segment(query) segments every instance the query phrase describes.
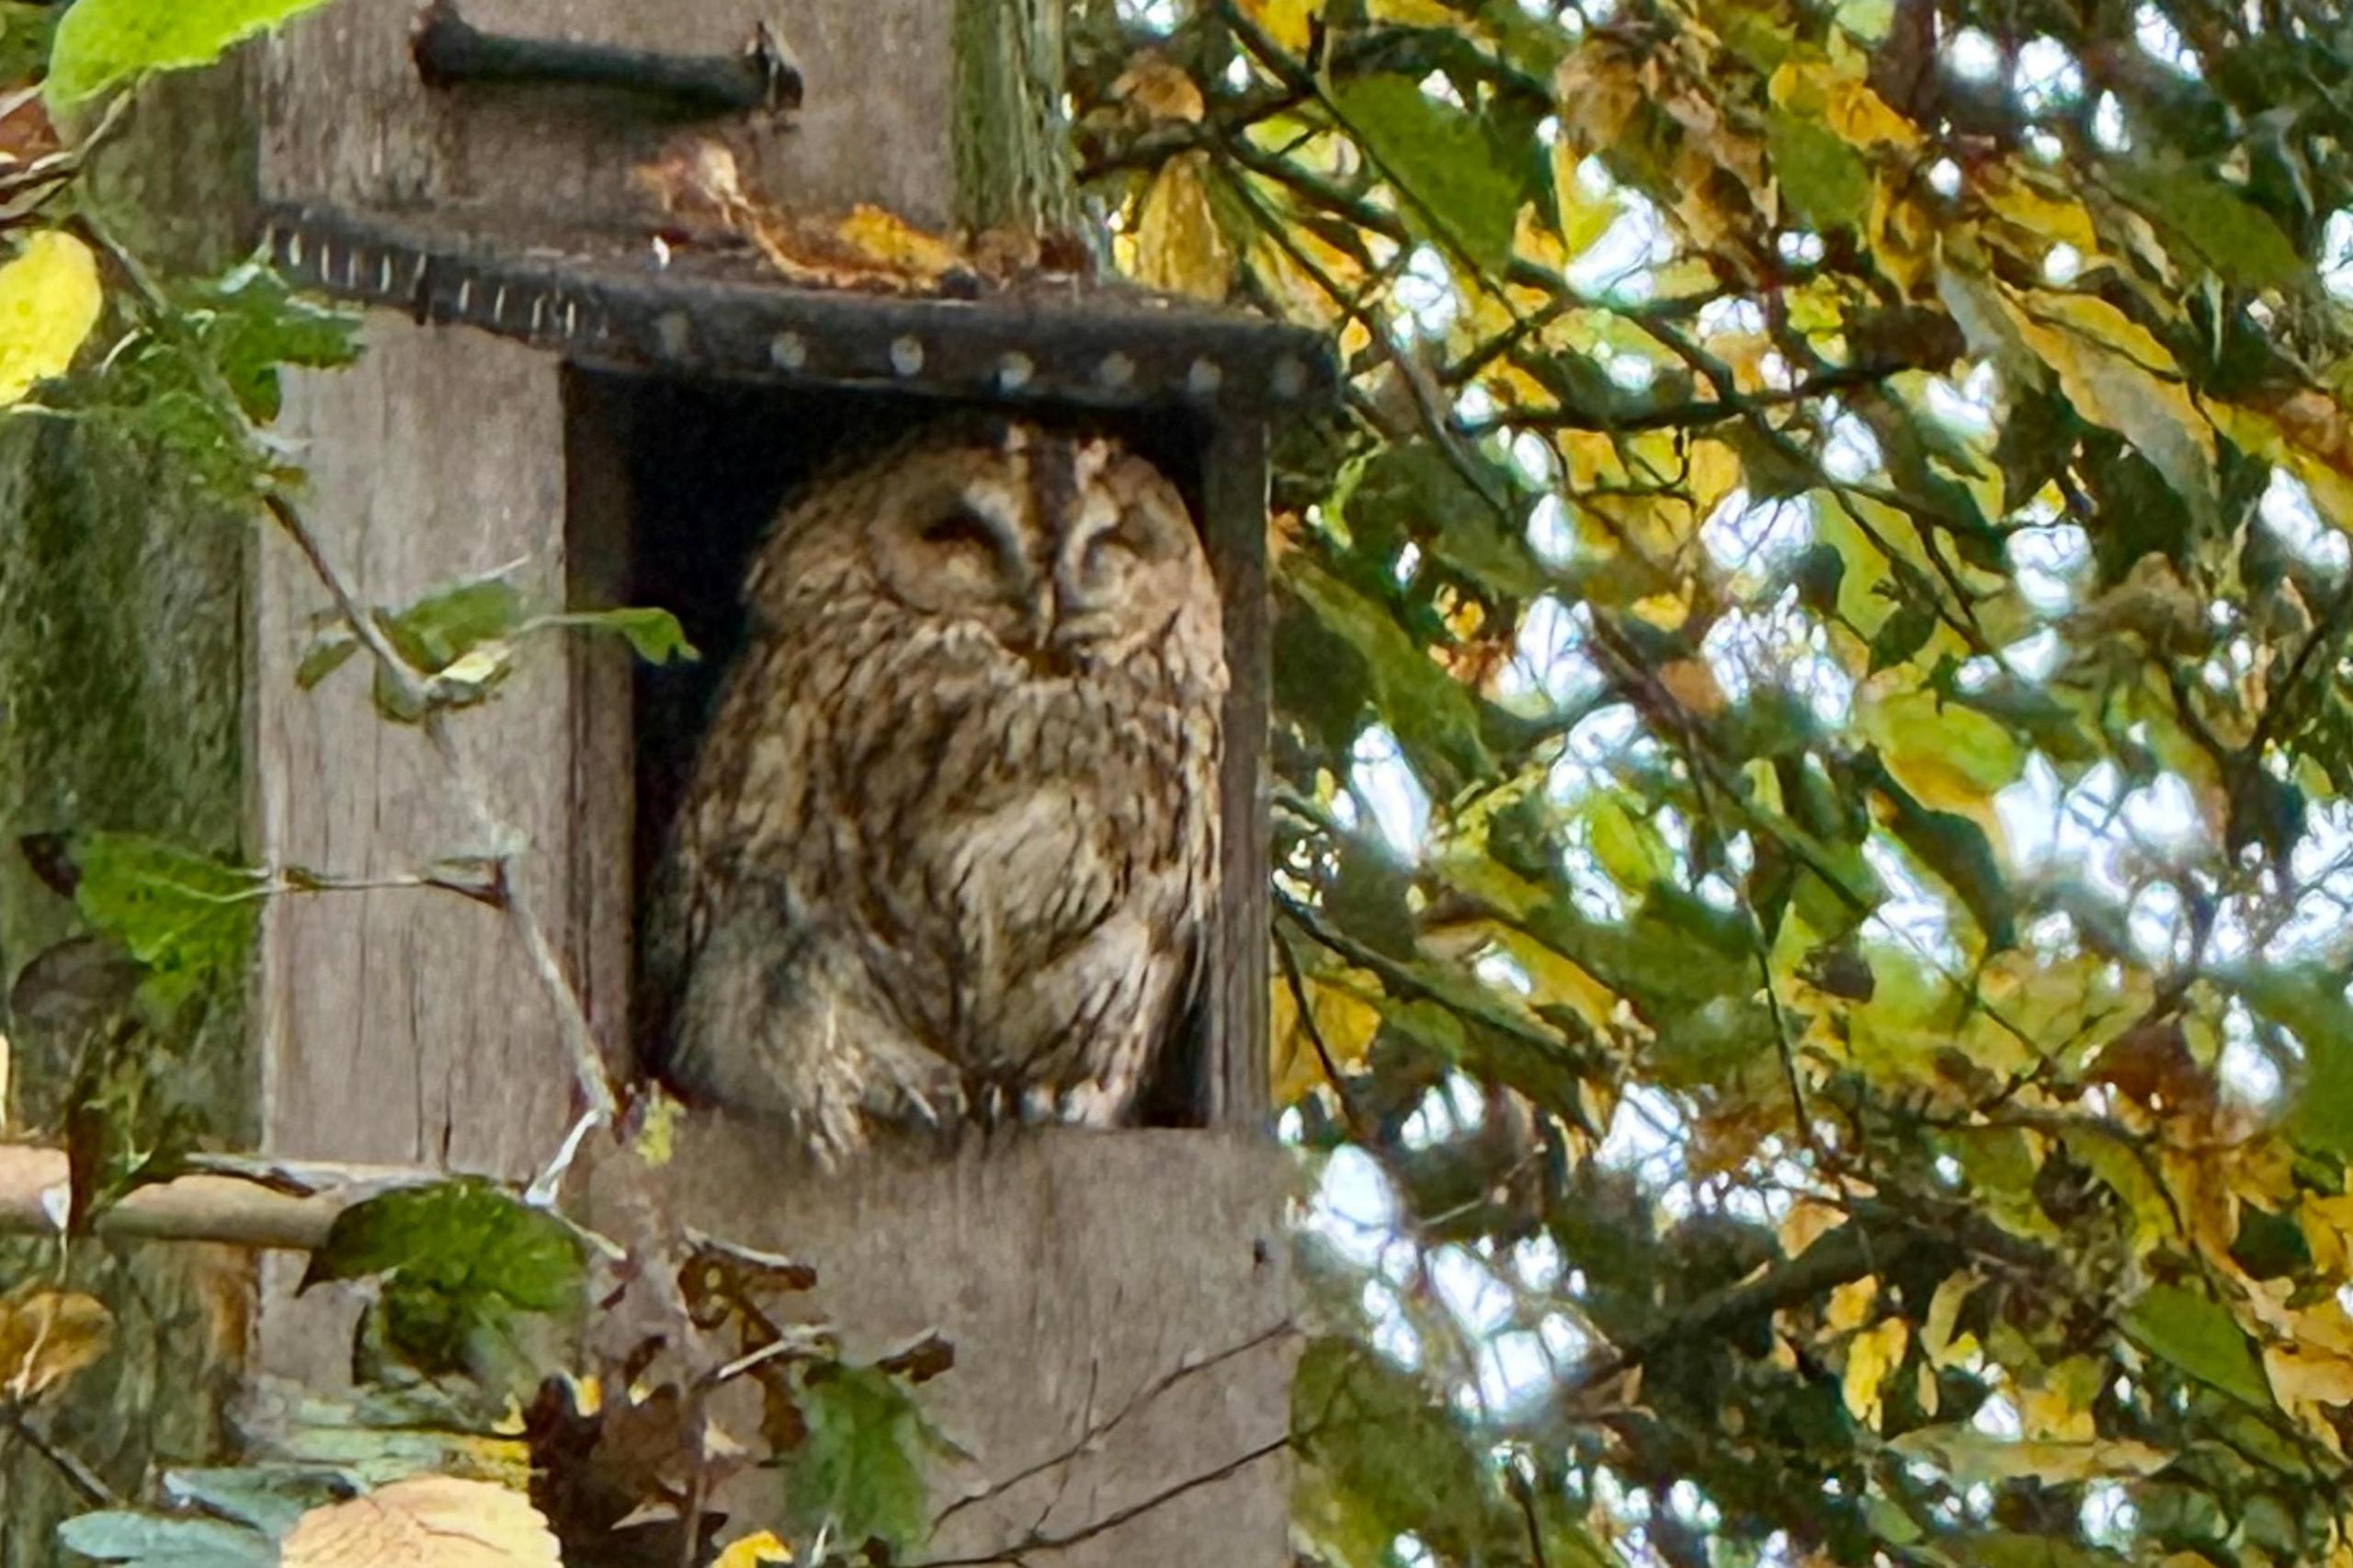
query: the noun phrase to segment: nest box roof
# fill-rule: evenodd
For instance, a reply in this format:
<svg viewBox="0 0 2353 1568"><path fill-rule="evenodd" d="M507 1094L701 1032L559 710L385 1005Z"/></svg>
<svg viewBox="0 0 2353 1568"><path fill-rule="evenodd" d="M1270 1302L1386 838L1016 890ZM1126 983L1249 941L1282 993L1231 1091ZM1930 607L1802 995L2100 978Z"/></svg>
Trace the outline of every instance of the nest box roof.
<svg viewBox="0 0 2353 1568"><path fill-rule="evenodd" d="M1180 403L1261 417L1330 403L1338 384L1333 349L1319 335L1253 315L1113 285L1052 278L1024 281L966 299L800 288L766 277L756 256L685 250L665 256L647 235L511 236L423 217L363 215L320 208L278 208L266 214L266 245L289 279L340 298L407 312L422 321L470 324L599 367L812 386L888 388L939 395L1122 408Z"/></svg>

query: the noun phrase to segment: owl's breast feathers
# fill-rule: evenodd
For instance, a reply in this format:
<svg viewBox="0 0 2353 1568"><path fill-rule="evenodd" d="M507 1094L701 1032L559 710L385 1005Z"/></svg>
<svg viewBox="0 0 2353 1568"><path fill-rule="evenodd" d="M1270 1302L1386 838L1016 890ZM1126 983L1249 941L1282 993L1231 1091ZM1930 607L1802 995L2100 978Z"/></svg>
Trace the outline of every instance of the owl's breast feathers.
<svg viewBox="0 0 2353 1568"><path fill-rule="evenodd" d="M1227 679L1214 624L1176 624L1125 659L1048 674L982 631L906 618L868 600L812 606L813 614L759 627L703 749L657 898L678 939L649 941L649 966L671 965L675 1074L726 1101L783 1113L824 1143L855 1145L865 1120L945 1119L984 1094L1035 1110L1109 1121L1133 1100L1192 985L1217 891L1219 714Z"/></svg>

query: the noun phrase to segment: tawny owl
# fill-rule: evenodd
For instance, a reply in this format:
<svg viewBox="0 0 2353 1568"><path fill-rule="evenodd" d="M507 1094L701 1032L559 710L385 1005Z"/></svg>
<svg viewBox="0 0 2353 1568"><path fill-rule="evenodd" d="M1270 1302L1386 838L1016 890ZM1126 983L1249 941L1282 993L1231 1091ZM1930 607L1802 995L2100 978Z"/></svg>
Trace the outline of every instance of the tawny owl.
<svg viewBox="0 0 2353 1568"><path fill-rule="evenodd" d="M692 1096L783 1122L827 1164L861 1147L878 1127L1016 1117L1111 1125L1129 1112L1196 985L1218 885L1220 706L1227 683L1218 593L1186 503L1162 472L1113 440L1000 421L948 424L816 484L778 521L748 575L748 634L694 767L654 888L643 962L666 1075Z"/></svg>

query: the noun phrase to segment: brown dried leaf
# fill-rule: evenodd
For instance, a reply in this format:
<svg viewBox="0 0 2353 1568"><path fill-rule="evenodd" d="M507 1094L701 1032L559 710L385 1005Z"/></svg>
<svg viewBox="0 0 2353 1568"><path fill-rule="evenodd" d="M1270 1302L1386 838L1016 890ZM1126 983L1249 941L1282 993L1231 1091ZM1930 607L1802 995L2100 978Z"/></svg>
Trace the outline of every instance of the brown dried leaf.
<svg viewBox="0 0 2353 1568"><path fill-rule="evenodd" d="M1199 87L1183 68L1153 51L1139 52L1131 65L1112 85L1111 95L1128 106L1146 124L1198 123L1205 117L1206 106Z"/></svg>
<svg viewBox="0 0 2353 1568"><path fill-rule="evenodd" d="M61 152L63 144L45 111L43 101L36 93L9 105L6 113L0 113L0 174ZM19 89L0 87L0 103L8 99Z"/></svg>
<svg viewBox="0 0 2353 1568"><path fill-rule="evenodd" d="M537 1509L522 1494L491 1483L437 1475L414 1478L387 1485L365 1496L312 1510L301 1517L281 1544L284 1568L562 1568L559 1544Z"/></svg>
<svg viewBox="0 0 2353 1568"><path fill-rule="evenodd" d="M2091 1081L2108 1084L2142 1107L2176 1113L2212 1108L2216 1089L2211 1075L2194 1060L2177 1018L2142 1023L2108 1043L2091 1063L2086 1075Z"/></svg>

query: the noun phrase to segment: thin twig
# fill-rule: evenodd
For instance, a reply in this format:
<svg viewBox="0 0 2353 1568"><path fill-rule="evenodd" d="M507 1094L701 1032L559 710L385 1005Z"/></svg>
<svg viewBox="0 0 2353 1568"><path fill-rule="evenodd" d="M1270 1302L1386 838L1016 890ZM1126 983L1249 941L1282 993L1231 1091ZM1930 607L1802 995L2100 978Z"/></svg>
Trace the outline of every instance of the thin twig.
<svg viewBox="0 0 2353 1568"><path fill-rule="evenodd" d="M1280 1323L1245 1341L1202 1359L1188 1361L1141 1388L1109 1419L1091 1426L1069 1448L956 1499L940 1511L934 1519L935 1530L949 1518L968 1506L984 1502L1056 1467L1066 1465L1098 1445L1132 1415L1189 1378L1212 1369L1300 1332L1295 1323Z"/></svg>
<svg viewBox="0 0 2353 1568"><path fill-rule="evenodd" d="M558 1035L571 1059L575 1080L595 1122L607 1126L618 1114L618 1100L579 995L564 971L517 869L517 835L492 810L486 781L459 744L445 714L423 701L421 678L358 602L298 508L283 492L273 489L264 494L265 506L306 559L359 642L387 676L403 705L427 709L421 728L443 762L483 846L480 858L497 869L497 902L541 989L555 1010Z"/></svg>
<svg viewBox="0 0 2353 1568"><path fill-rule="evenodd" d="M1055 1536L1037 1535L980 1555L932 1559L912 1564L908 1568L995 1568L1007 1563L1019 1563L1025 1555L1064 1551L1120 1528L1190 1493L1223 1481L1289 1448L1293 1440L1289 1434L1254 1448L1225 1463L1165 1488L1136 1503L1112 1512L1079 1529Z"/></svg>
<svg viewBox="0 0 2353 1568"><path fill-rule="evenodd" d="M27 1411L12 1405L6 1408L5 1417L9 1432L22 1438L66 1479L69 1484L94 1508L121 1508L123 1501L84 1460L54 1443L33 1425Z"/></svg>

